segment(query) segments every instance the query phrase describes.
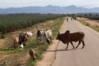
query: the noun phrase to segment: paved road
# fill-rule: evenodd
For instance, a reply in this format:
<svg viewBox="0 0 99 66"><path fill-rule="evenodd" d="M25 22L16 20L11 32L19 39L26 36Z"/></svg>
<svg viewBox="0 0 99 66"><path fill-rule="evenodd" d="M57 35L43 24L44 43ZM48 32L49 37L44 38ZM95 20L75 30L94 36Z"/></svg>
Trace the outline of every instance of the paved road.
<svg viewBox="0 0 99 66"><path fill-rule="evenodd" d="M67 20L64 21L64 23L61 28L60 32L62 33L66 31L66 30L70 30L71 32L82 31L85 33L85 43L86 45L84 49L79 49L83 46L81 44L78 49L72 49L72 47L73 46L69 45L69 49L68 51L64 51L64 50L66 46L65 44L64 46L64 44L60 42L58 47L57 50L58 50L56 54L56 58L52 66L99 66L99 34L95 31L90 28L83 25L77 21L69 19L67 23ZM75 46L77 46L77 43L74 43Z"/></svg>

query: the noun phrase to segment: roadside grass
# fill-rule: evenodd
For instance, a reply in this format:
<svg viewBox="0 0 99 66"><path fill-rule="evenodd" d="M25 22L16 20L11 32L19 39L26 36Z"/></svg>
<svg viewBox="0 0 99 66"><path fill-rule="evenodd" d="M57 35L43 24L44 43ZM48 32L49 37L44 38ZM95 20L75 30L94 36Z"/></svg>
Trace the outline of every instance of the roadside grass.
<svg viewBox="0 0 99 66"><path fill-rule="evenodd" d="M99 26L97 25L92 25L88 23L81 21L80 20L81 23L93 29L98 32L99 32Z"/></svg>
<svg viewBox="0 0 99 66"><path fill-rule="evenodd" d="M99 26L95 25L96 26L90 26L90 27L99 32Z"/></svg>
<svg viewBox="0 0 99 66"><path fill-rule="evenodd" d="M64 18L62 18L54 20L55 24L54 23L52 27L54 27L53 30L53 36L56 37L61 26L63 24Z"/></svg>
<svg viewBox="0 0 99 66"><path fill-rule="evenodd" d="M47 43L38 45L38 48L36 48L37 53L37 57L35 61L30 60L28 64L28 66L35 66L35 65L37 62L38 61L42 59L43 57L43 55L41 55L45 52L43 51L46 51L47 47L48 49L49 44L45 44ZM53 36L56 37L58 32L57 32L62 24L64 20L64 18L57 18L59 19L55 19L53 22L53 26L52 24L53 30ZM53 37L53 39L54 39L54 38ZM34 43L33 42L33 44L34 44ZM31 46L30 45L30 47L31 47Z"/></svg>

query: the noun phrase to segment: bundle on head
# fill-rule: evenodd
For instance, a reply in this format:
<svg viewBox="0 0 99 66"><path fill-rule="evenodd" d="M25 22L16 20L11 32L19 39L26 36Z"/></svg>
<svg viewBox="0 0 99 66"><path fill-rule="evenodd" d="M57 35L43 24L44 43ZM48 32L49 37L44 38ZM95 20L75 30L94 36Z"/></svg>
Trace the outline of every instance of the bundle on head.
<svg viewBox="0 0 99 66"><path fill-rule="evenodd" d="M30 58L31 57L34 61L36 59L36 55L35 51L31 48L29 51Z"/></svg>
<svg viewBox="0 0 99 66"><path fill-rule="evenodd" d="M77 42L78 41L79 42L76 48L81 44L82 41L83 47L82 47L83 49L85 45L84 40L84 36L86 35L82 32L78 32L70 33L70 31L68 29L65 33L59 34L61 33L58 34L56 39L63 42L65 44L67 44L66 50L67 49L70 42L73 47L74 48L75 48L73 44L73 42Z"/></svg>

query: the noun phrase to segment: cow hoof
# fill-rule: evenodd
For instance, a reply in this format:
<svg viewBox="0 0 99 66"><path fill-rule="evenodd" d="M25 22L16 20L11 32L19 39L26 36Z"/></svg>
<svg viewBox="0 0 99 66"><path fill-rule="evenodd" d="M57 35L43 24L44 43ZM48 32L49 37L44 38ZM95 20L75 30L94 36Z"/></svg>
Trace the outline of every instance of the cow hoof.
<svg viewBox="0 0 99 66"><path fill-rule="evenodd" d="M78 48L77 46L76 48Z"/></svg>
<svg viewBox="0 0 99 66"><path fill-rule="evenodd" d="M68 50L68 48L65 48L65 50Z"/></svg>
<svg viewBox="0 0 99 66"><path fill-rule="evenodd" d="M83 49L84 49L84 47L80 48Z"/></svg>
<svg viewBox="0 0 99 66"><path fill-rule="evenodd" d="M72 48L75 49L77 48Z"/></svg>

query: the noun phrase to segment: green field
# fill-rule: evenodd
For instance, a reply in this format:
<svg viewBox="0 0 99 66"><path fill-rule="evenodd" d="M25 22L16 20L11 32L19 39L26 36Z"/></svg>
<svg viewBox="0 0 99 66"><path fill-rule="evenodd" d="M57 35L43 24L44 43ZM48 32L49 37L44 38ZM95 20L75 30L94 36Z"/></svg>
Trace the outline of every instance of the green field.
<svg viewBox="0 0 99 66"><path fill-rule="evenodd" d="M54 19L62 16L64 15L54 14L8 14L6 15L0 15L0 33L5 33L14 31L20 29L24 28L29 27L40 22L45 22L43 21Z"/></svg>

